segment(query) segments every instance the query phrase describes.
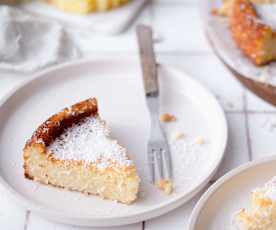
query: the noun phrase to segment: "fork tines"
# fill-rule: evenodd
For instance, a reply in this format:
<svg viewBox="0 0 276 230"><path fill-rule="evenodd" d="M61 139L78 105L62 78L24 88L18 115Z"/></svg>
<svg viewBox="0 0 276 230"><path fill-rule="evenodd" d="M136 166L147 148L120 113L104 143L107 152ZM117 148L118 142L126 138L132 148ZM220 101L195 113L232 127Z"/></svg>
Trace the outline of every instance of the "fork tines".
<svg viewBox="0 0 276 230"><path fill-rule="evenodd" d="M169 180L172 178L171 167L171 159L166 155L171 154L168 151L161 148L151 148L149 143L148 152L148 156L150 175L150 179L151 183L155 184L157 182L161 180Z"/></svg>

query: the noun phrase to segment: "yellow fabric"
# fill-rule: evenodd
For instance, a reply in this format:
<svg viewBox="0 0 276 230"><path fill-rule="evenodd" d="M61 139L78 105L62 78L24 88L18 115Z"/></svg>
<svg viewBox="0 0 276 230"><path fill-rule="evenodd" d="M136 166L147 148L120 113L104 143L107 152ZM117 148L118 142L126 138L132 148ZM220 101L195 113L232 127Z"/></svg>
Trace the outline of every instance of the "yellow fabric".
<svg viewBox="0 0 276 230"><path fill-rule="evenodd" d="M128 0L48 0L48 2L52 4L58 8L66 12L76 13L81 14L87 14L91 12L98 11L106 11L120 6L130 1Z"/></svg>

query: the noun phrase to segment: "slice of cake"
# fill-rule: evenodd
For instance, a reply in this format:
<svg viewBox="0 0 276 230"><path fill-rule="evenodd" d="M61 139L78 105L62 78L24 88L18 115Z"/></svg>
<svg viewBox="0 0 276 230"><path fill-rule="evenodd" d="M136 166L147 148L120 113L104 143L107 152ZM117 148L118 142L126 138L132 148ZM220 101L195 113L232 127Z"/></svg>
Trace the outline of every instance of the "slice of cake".
<svg viewBox="0 0 276 230"><path fill-rule="evenodd" d="M42 183L51 185L70 190L82 192L86 194L90 194L99 195L100 197L128 204L136 200L140 181L134 163L129 159L126 149L118 144L118 142L110 137L110 130L102 119L99 117L97 103L96 99L90 99L74 105L52 116L39 127L34 133L30 140L26 144L24 150L24 163L25 177Z"/></svg>
<svg viewBox="0 0 276 230"><path fill-rule="evenodd" d="M113 9L123 5L128 2L130 1L128 0L47 0L49 3L62 10L66 12L76 13L81 14L86 14L97 11L105 11Z"/></svg>
<svg viewBox="0 0 276 230"><path fill-rule="evenodd" d="M259 65L263 65L275 60L276 60L276 32L273 27L268 24L263 20L258 13L255 5L249 0L234 0L233 8L232 13L230 16L230 25L233 37L235 41L238 46L243 52L254 64Z"/></svg>
<svg viewBox="0 0 276 230"><path fill-rule="evenodd" d="M241 51L256 65L263 65L276 60L276 24L275 15L275 0L224 0L222 6L218 11L220 15L229 17L230 31L231 29L232 36L235 42ZM269 10L263 11L264 8Z"/></svg>
<svg viewBox="0 0 276 230"><path fill-rule="evenodd" d="M276 176L272 180L267 183L264 187L254 190L251 195L251 206L250 210L241 209L235 216L235 223L239 230L276 230Z"/></svg>

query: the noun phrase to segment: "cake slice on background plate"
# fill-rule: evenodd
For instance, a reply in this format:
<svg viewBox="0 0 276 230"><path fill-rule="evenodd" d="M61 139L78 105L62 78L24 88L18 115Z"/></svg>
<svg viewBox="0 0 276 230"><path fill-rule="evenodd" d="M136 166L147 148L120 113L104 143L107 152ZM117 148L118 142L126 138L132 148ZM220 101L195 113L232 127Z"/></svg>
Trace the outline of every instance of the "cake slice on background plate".
<svg viewBox="0 0 276 230"><path fill-rule="evenodd" d="M234 216L235 229L242 230L276 230L276 177L275 177L263 186L263 187L255 189L251 194L251 206L249 210L242 209Z"/></svg>
<svg viewBox="0 0 276 230"><path fill-rule="evenodd" d="M267 23L264 16L263 18L258 12L259 7L255 4L249 0L234 0L234 2L231 16L230 17L230 25L232 33L233 38L237 45L250 60L256 65L264 65L268 63L276 60L276 34L275 25L274 27ZM273 8L274 4L266 4Z"/></svg>
<svg viewBox="0 0 276 230"><path fill-rule="evenodd" d="M110 137L110 129L102 119L98 116L98 108L96 99L89 99L67 108L51 117L40 126L34 133L30 140L26 143L23 154L24 158L24 163L25 177L42 183L51 185L69 190L78 191L87 194L91 194L98 195L103 198L129 204L136 200L139 187L140 180L134 164L129 158L126 149L118 144L118 142Z"/></svg>
<svg viewBox="0 0 276 230"><path fill-rule="evenodd" d="M230 30L233 38L237 46L243 53L247 57L251 60L251 62L258 66L264 65L276 60L276 25L275 14L276 0L223 0L223 3L220 9L218 9L218 13L223 16L227 16L229 19Z"/></svg>

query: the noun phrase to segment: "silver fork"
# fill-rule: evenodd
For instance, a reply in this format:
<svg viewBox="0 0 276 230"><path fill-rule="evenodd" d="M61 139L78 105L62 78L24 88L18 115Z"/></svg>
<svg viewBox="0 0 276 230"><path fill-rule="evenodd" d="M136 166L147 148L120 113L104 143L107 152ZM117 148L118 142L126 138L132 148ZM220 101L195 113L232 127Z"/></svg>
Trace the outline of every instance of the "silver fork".
<svg viewBox="0 0 276 230"><path fill-rule="evenodd" d="M172 164L170 151L168 145L165 134L161 126L159 119L159 92L158 75L156 62L154 50L153 45L153 36L151 28L147 26L143 25L138 25L136 30L138 39L140 55L141 63L143 72L143 76L146 99L151 119L151 127L150 138L148 142L148 150L147 150L149 170L150 174L150 179L151 183L155 184L160 180L172 180Z"/></svg>

